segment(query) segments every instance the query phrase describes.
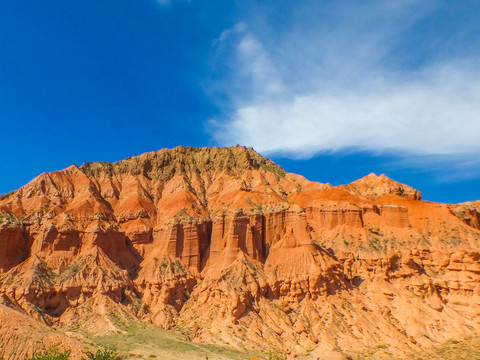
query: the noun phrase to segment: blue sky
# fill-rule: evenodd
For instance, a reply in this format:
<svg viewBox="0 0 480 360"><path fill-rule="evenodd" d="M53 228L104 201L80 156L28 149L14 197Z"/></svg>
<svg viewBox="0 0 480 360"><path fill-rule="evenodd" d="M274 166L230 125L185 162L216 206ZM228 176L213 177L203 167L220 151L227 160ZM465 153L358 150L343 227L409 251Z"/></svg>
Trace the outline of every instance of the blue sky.
<svg viewBox="0 0 480 360"><path fill-rule="evenodd" d="M382 173L422 190L425 199L452 203L480 199L480 6L477 1L400 0L396 1L298 1L74 0L23 1L2 2L0 14L0 118L1 130L0 193L6 193L23 185L40 173L90 161L114 161L148 151L178 146L243 145L252 146L290 171L301 174L312 180L337 184L348 183L371 172Z"/></svg>

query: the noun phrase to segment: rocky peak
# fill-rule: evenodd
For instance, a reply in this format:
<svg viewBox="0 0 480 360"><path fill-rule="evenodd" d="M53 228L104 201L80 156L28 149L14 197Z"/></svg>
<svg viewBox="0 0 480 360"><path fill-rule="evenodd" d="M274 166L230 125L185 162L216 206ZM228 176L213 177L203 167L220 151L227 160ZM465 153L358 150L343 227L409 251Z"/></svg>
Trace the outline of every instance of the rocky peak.
<svg viewBox="0 0 480 360"><path fill-rule="evenodd" d="M369 175L357 180L346 186L349 191L366 197L373 200L386 195L395 195L410 199L417 200L421 200L421 192L409 186L393 180L382 173L379 177L374 173L370 173Z"/></svg>
<svg viewBox="0 0 480 360"><path fill-rule="evenodd" d="M262 156L251 148L238 146L232 147L204 147L200 148L180 146L172 149L163 149L128 158L114 163L102 162L85 163L79 168L89 177L98 178L102 173L110 177L114 175L129 173L133 175L143 174L146 178L164 181L168 180L178 173L197 173L201 174L209 172L225 171L234 174L242 173L247 170L257 170L262 169L276 174L283 177L286 173L282 168L270 160Z"/></svg>

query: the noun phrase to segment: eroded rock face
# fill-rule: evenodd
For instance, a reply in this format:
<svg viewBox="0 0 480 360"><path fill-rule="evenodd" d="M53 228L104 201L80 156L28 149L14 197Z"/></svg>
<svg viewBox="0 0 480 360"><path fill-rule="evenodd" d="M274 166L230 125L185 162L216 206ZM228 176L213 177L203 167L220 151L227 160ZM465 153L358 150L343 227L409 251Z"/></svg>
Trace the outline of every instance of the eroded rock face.
<svg viewBox="0 0 480 360"><path fill-rule="evenodd" d="M145 154L115 163L93 163L41 175L25 186L0 200L0 303L21 311L52 326L65 327L77 317L86 316L99 321L113 304L134 316L167 329L179 327L194 341L254 347L269 344L296 353L327 344L334 344L345 350L356 350L383 344L403 350L477 333L480 328L480 258L479 203L475 202L452 206L421 201L417 190L387 178L371 174L349 185L337 187L311 182L298 175L289 174L251 149L241 148L181 148Z"/></svg>
<svg viewBox="0 0 480 360"><path fill-rule="evenodd" d="M9 224L0 224L0 232L2 235L2 240L0 248L0 271L5 271L22 262L29 256L29 245L22 227L20 224L13 225Z"/></svg>

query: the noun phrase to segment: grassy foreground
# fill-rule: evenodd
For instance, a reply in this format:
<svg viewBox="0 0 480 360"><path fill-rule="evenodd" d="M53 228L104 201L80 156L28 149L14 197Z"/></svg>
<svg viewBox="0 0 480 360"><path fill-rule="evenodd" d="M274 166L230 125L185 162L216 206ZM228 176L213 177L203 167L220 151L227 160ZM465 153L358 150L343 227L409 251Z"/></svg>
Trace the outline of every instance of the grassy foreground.
<svg viewBox="0 0 480 360"><path fill-rule="evenodd" d="M89 360L170 359L181 360L185 359L238 360L260 359L265 360L286 360L284 356L272 353L255 354L249 351L245 352L237 351L220 347L196 344L181 339L181 335L165 331L152 325L144 324L144 326L137 326L124 333L92 338L91 341L105 348L95 352L85 351L82 360ZM333 359L340 360L428 360L432 359L441 360L471 360L480 359L480 338L476 337L460 341L452 340L435 347L418 351L411 354L400 356L392 354L387 347L380 347L356 354L337 354L333 358L327 355L319 356L311 354L298 357L298 360L316 359L327 360ZM71 351L61 351L55 346L25 358L25 360L69 360Z"/></svg>
<svg viewBox="0 0 480 360"><path fill-rule="evenodd" d="M246 353L225 348L213 346L197 344L185 340L181 334L170 332L149 324L141 323L136 324L132 327L125 329L123 333L118 333L100 337L91 337L92 340L107 348L111 349L121 354L122 358L127 360L146 359L174 359L178 360L197 359L221 360L242 360L250 358Z"/></svg>
<svg viewBox="0 0 480 360"><path fill-rule="evenodd" d="M218 346L199 344L188 341L185 336L179 332L167 331L152 324L140 321L117 309L117 311L107 313L108 320L114 325L116 330L105 335L89 332L84 324L73 325L69 330L80 335L80 341L96 348L100 347L111 350L120 356L122 360L147 360L160 359L189 360L193 359L226 360L243 360L252 358L267 359L268 355L256 353L251 351L239 350Z"/></svg>

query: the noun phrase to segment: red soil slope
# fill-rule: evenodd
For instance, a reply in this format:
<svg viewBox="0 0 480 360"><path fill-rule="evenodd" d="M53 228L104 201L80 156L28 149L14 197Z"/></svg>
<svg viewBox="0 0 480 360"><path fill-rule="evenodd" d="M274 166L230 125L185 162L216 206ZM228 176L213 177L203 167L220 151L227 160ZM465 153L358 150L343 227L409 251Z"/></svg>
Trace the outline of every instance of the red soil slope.
<svg viewBox="0 0 480 360"><path fill-rule="evenodd" d="M0 302L54 327L67 327L75 318L105 312L106 307L117 306L137 317L167 329L180 328L193 340L242 347L274 346L295 354L314 348L357 350L384 344L400 351L430 346L448 339L478 334L480 327L480 202L450 205L422 201L420 192L383 176L369 175L348 185L336 187L309 181L298 175L285 173L281 168L252 150L241 147L223 148L178 148L143 154L115 163L91 163L42 174L23 187L0 200ZM108 331L108 326L99 327L99 331Z"/></svg>

